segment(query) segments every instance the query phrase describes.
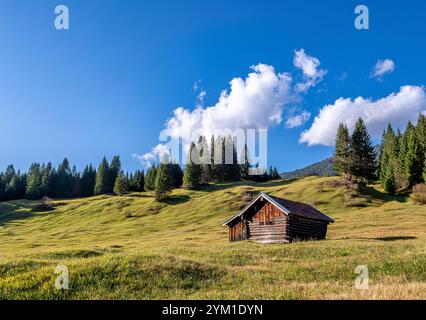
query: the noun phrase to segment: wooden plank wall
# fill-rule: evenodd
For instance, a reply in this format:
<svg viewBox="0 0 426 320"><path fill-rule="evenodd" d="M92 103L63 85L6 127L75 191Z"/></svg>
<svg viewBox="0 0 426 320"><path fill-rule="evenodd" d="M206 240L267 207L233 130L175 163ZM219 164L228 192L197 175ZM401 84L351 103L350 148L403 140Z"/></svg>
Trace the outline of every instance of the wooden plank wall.
<svg viewBox="0 0 426 320"><path fill-rule="evenodd" d="M264 243L277 243L288 242L289 240L287 236L287 216L285 215L278 209L273 205L268 202L255 214L251 220L247 221L248 239L259 242Z"/></svg>
<svg viewBox="0 0 426 320"><path fill-rule="evenodd" d="M324 221L313 220L300 217L296 216L291 216L289 220L288 231L288 235L291 241L300 240L308 240L313 239L320 240L325 239L326 236L328 223Z"/></svg>

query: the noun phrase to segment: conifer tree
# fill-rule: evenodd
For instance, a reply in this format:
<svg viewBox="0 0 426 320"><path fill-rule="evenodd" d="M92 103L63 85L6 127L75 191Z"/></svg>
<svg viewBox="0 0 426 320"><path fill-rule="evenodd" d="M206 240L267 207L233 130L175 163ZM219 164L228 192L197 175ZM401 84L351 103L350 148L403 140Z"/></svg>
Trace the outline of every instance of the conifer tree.
<svg viewBox="0 0 426 320"><path fill-rule="evenodd" d="M30 168L28 179L26 191L26 195L28 199L36 200L41 198L42 197L41 188L41 181L42 179L40 169L40 164L36 163L33 163Z"/></svg>
<svg viewBox="0 0 426 320"><path fill-rule="evenodd" d="M115 180L113 191L116 195L120 195L120 196L124 194L128 191L127 188L126 179L123 172L121 171L118 175Z"/></svg>
<svg viewBox="0 0 426 320"><path fill-rule="evenodd" d="M114 187L116 178L117 178L121 171L121 164L120 157L121 156L117 155L112 158L109 169L109 178L107 187L108 191L108 192L112 192Z"/></svg>
<svg viewBox="0 0 426 320"><path fill-rule="evenodd" d="M420 144L418 140L418 136L414 127L409 123L406 130L404 134L407 143L406 147L405 160L405 175L407 179L409 188L418 183L420 183L422 179L423 164L424 162Z"/></svg>
<svg viewBox="0 0 426 320"><path fill-rule="evenodd" d="M351 153L350 142L351 144L349 132L347 127L345 124L341 123L338 128L336 138L335 144L334 159L334 170L345 178L349 178Z"/></svg>
<svg viewBox="0 0 426 320"><path fill-rule="evenodd" d="M51 184L51 176L52 170L53 168L51 163L49 162L46 166L42 171L41 190L41 194L42 192L43 196L47 196L51 194L50 186Z"/></svg>
<svg viewBox="0 0 426 320"><path fill-rule="evenodd" d="M84 197L89 197L94 195L94 190L96 182L96 171L93 167L92 165L89 165L85 167L81 176L81 195Z"/></svg>
<svg viewBox="0 0 426 320"><path fill-rule="evenodd" d="M105 157L104 157L100 165L96 175L96 178L94 190L94 195L99 195L108 193L109 189L108 190L109 177L110 179L109 170L109 166L108 162Z"/></svg>
<svg viewBox="0 0 426 320"><path fill-rule="evenodd" d="M382 185L385 189L387 184L389 183L389 179L392 179L396 189L396 177L395 177L397 165L398 157L398 143L397 138L393 129L389 123L387 130L383 134L381 146L380 150L380 154L379 165L380 165L379 172L379 178ZM395 176L393 178L389 176L391 173Z"/></svg>
<svg viewBox="0 0 426 320"><path fill-rule="evenodd" d="M56 185L57 192L56 196L61 197L67 198L72 196L72 189L73 189L71 173L69 162L67 158L65 158L58 168L57 175L56 180L57 178Z"/></svg>
<svg viewBox="0 0 426 320"><path fill-rule="evenodd" d="M198 188L201 182L201 170L199 162L199 153L197 148L195 144L191 143L189 155L189 159L185 169L183 179L183 183L184 187L190 189L194 189Z"/></svg>
<svg viewBox="0 0 426 320"><path fill-rule="evenodd" d="M145 190L151 191L155 190L156 171L156 168L154 164L153 166L149 168L145 177Z"/></svg>
<svg viewBox="0 0 426 320"><path fill-rule="evenodd" d="M249 153L247 145L247 143L245 143L242 153L241 158L240 172L240 176L244 179L247 179L249 176L250 162L249 157Z"/></svg>
<svg viewBox="0 0 426 320"><path fill-rule="evenodd" d="M157 171L155 182L155 192L156 200L159 201L164 201L168 196L173 187L173 183L171 169L170 171L171 167L168 163L161 163L158 168Z"/></svg>
<svg viewBox="0 0 426 320"><path fill-rule="evenodd" d="M376 154L371 142L370 136L368 132L362 117L356 122L354 131L351 137L351 145L350 170L350 174L357 178L361 178L362 181L374 179L376 170Z"/></svg>

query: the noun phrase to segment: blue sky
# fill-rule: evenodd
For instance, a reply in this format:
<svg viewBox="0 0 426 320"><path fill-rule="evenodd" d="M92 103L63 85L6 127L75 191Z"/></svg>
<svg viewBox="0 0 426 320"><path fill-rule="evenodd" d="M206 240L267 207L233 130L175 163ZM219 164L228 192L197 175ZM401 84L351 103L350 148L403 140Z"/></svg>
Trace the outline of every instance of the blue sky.
<svg viewBox="0 0 426 320"><path fill-rule="evenodd" d="M305 111L311 114L307 122L296 128L288 129L285 125L288 108L284 107L283 122L269 127L268 144L268 162L283 171L298 168L330 156L333 148L318 144L310 146L299 142L301 134L312 127L313 121L325 105L333 105L338 98L355 98L360 96L374 100L400 93L400 87L408 85L420 88L426 83L425 5L424 1L364 1L370 12L370 30L357 31L354 27L354 10L360 1L132 1L104 0L56 1L0 0L0 130L0 169L11 163L25 171L33 161L59 163L65 156L80 168L87 163L98 164L103 156L121 155L124 169L133 170L142 166L132 155L148 153L158 142L158 136L175 109L180 106L191 109L195 107L198 93L193 90L194 83L201 79L200 86L206 91L205 106L215 105L222 90L229 89L229 81L237 77L246 78L251 71L250 66L261 63L275 67L276 72L292 72L296 80L302 76L294 65L294 51L303 48L308 56L317 58L327 73L324 78L307 92L300 95L299 103L293 106L295 114ZM70 30L60 31L54 28L54 7L59 4L68 5L70 12ZM396 69L379 79L370 76L377 61L385 59L393 60ZM411 114L426 108L418 90L413 103L419 103L415 109L406 109ZM388 118L390 122L401 120L397 112ZM386 102L371 107L386 108ZM380 123L372 121L375 131ZM348 110L360 106L348 104Z"/></svg>

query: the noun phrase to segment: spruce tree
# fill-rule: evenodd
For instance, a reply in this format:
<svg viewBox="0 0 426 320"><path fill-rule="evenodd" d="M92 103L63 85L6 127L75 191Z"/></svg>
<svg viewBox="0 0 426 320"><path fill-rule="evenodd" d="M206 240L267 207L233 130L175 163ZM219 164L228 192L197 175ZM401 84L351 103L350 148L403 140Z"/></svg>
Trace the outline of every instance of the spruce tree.
<svg viewBox="0 0 426 320"><path fill-rule="evenodd" d="M121 171L121 164L120 157L119 155L115 155L111 161L109 169L109 178L107 187L108 191L108 192L112 192L115 184L115 180L116 180Z"/></svg>
<svg viewBox="0 0 426 320"><path fill-rule="evenodd" d="M65 158L59 167L57 173L57 182L56 180L57 188L57 192L56 196L59 197L67 198L72 196L72 191L73 188L71 171L68 159L66 158Z"/></svg>
<svg viewBox="0 0 426 320"><path fill-rule="evenodd" d="M405 175L407 179L409 188L418 183L420 183L422 179L423 165L424 161L421 152L421 147L414 127L409 123L406 130L404 134L407 143L406 147L405 162Z"/></svg>
<svg viewBox="0 0 426 320"><path fill-rule="evenodd" d="M348 178L350 170L350 164L351 152L350 143L351 143L350 139L349 130L345 124L341 123L338 128L335 142L334 161L334 170L341 175L346 178Z"/></svg>
<svg viewBox="0 0 426 320"><path fill-rule="evenodd" d="M240 176L244 179L247 179L249 176L250 162L249 157L249 153L247 145L247 143L245 143L242 153L241 158L240 172Z"/></svg>
<svg viewBox="0 0 426 320"><path fill-rule="evenodd" d="M155 192L156 200L159 201L164 201L168 196L173 187L173 182L172 175L171 170L170 172L171 166L167 163L161 163L158 168L157 171L155 182Z"/></svg>
<svg viewBox="0 0 426 320"><path fill-rule="evenodd" d="M116 195L120 195L120 196L126 193L127 192L127 188L126 179L123 172L121 171L118 175L115 180L113 191Z"/></svg>
<svg viewBox="0 0 426 320"><path fill-rule="evenodd" d="M422 173L424 169L424 164L426 159L425 154L426 156L426 117L422 114L420 114L419 117L416 128L417 139L419 143L419 151L418 149L419 156L419 160L418 160L422 165L422 171L421 169ZM426 181L423 178L422 182Z"/></svg>
<svg viewBox="0 0 426 320"><path fill-rule="evenodd" d="M41 193L45 196L47 196L51 194L50 185L51 187L51 176L52 170L53 168L51 163L49 162L42 172L41 191Z"/></svg>
<svg viewBox="0 0 426 320"><path fill-rule="evenodd" d="M41 181L42 179L40 169L40 165L37 163L35 163L31 165L29 172L26 191L26 196L28 199L35 200L39 199L42 197L41 188Z"/></svg>
<svg viewBox="0 0 426 320"><path fill-rule="evenodd" d="M156 171L156 168L154 164L153 166L149 168L145 177L145 190L151 191L155 190Z"/></svg>
<svg viewBox="0 0 426 320"><path fill-rule="evenodd" d="M195 189L199 187L201 180L201 170L199 162L198 151L197 147L193 142L190 147L189 159L184 172L183 180L183 184L185 188L191 189Z"/></svg>
<svg viewBox="0 0 426 320"><path fill-rule="evenodd" d="M383 179L383 184L384 190L388 193L392 195L394 195L396 191L396 184L395 179L394 166L388 166L386 175Z"/></svg>
<svg viewBox="0 0 426 320"><path fill-rule="evenodd" d="M94 195L98 195L105 194L109 192L108 184L110 175L109 174L109 166L108 162L105 156L99 166L96 176L95 186L94 189Z"/></svg>
<svg viewBox="0 0 426 320"><path fill-rule="evenodd" d="M89 197L94 195L94 190L96 182L96 171L93 167L92 165L89 165L85 167L81 176L81 193L83 197Z"/></svg>
<svg viewBox="0 0 426 320"><path fill-rule="evenodd" d="M380 150L379 169L379 179L383 187L386 189L386 185L389 183L389 179L392 179L394 184L396 185L396 174L398 158L398 143L397 138L393 129L389 123L387 130L383 134L381 146ZM389 177L391 172L394 176L393 178Z"/></svg>
<svg viewBox="0 0 426 320"><path fill-rule="evenodd" d="M376 166L376 153L372 145L370 137L362 117L356 122L354 131L351 137L351 141L350 174L357 178L360 178L363 183L366 180L371 180L375 178Z"/></svg>
<svg viewBox="0 0 426 320"><path fill-rule="evenodd" d="M200 136L198 145L199 151L199 155L201 163L201 171L202 169L201 182L202 184L206 184L210 182L212 180L211 177L211 159L210 150L206 139L204 136Z"/></svg>

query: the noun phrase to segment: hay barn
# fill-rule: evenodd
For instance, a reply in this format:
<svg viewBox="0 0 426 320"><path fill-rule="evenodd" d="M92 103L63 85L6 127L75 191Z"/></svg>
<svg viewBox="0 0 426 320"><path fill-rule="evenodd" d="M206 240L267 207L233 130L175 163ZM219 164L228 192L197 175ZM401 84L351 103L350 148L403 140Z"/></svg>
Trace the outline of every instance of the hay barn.
<svg viewBox="0 0 426 320"><path fill-rule="evenodd" d="M262 192L257 196L243 209L224 223L223 226L229 227L229 241L232 242L250 240L262 243L283 243L292 242L300 240L321 240L326 238L328 224L335 222L330 217L310 205L267 195Z"/></svg>

